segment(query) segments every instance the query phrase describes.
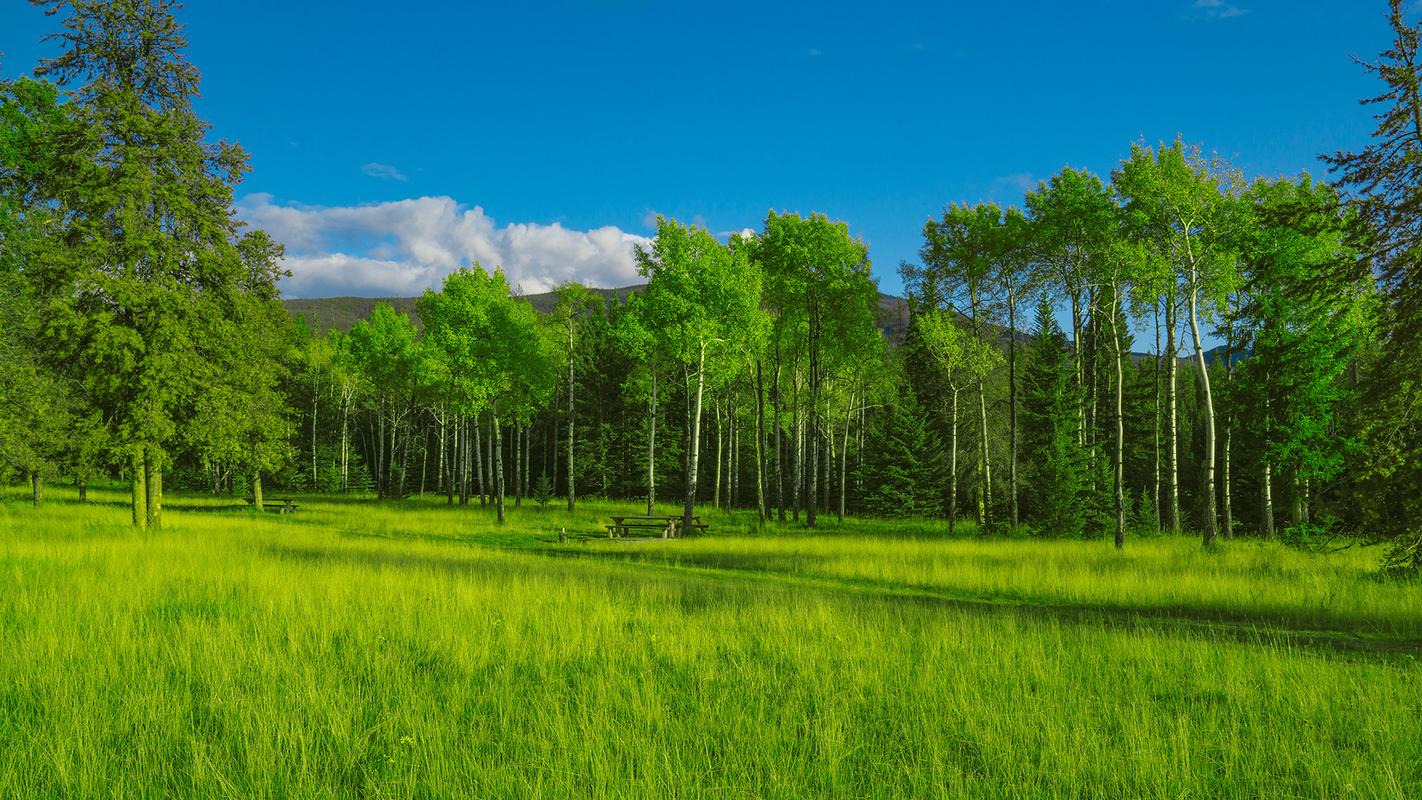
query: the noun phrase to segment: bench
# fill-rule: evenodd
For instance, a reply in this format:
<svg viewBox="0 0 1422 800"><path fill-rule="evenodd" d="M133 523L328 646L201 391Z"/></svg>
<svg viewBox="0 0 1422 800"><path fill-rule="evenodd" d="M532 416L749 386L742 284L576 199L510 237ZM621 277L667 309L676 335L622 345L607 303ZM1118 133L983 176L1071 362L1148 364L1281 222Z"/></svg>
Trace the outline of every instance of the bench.
<svg viewBox="0 0 1422 800"><path fill-rule="evenodd" d="M263 497L263 505L265 509L274 511L281 514L286 514L295 512L300 506L294 498L279 498L275 497L267 498ZM244 499L250 505L255 505L254 499L250 497Z"/></svg>
<svg viewBox="0 0 1422 800"><path fill-rule="evenodd" d="M610 539L626 535L633 531L645 531L661 534L661 538L679 538L683 533L683 517L679 515L620 515L611 517L613 523L605 526ZM692 517L690 528L695 529L699 532L704 532L709 526L698 517Z"/></svg>

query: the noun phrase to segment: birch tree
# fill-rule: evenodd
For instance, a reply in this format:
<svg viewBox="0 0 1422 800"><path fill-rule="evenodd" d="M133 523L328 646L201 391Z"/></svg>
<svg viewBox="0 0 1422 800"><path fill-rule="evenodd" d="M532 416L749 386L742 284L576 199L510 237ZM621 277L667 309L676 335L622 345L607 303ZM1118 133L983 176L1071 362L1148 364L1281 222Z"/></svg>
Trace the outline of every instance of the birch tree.
<svg viewBox="0 0 1422 800"><path fill-rule="evenodd" d="M670 356L681 365L688 398L688 425L685 463L684 530L690 530L697 495L703 397L708 383L722 380L725 366L765 327L765 313L760 309L761 275L751 264L744 248L722 244L703 228L682 225L674 220L659 217L657 236L650 246L637 246L638 270L648 281L644 296L648 316L655 321L655 329L665 332L665 345Z"/></svg>
<svg viewBox="0 0 1422 800"><path fill-rule="evenodd" d="M1133 218L1133 228L1143 232L1149 245L1165 257L1181 285L1202 393L1205 438L1203 459L1203 542L1212 546L1219 526L1216 484L1216 416L1209 372L1200 331L1202 319L1210 318L1234 286L1236 271L1232 248L1238 203L1227 193L1225 183L1233 177L1226 168L1206 160L1197 148L1178 141L1156 149L1134 144L1131 155L1115 173L1115 184Z"/></svg>
<svg viewBox="0 0 1422 800"><path fill-rule="evenodd" d="M581 320L602 303L601 298L581 284L568 281L554 290L558 297L551 319L557 330L558 339L564 347L563 354L566 361L567 403L566 471L568 512L574 512L576 505L575 472L576 457L575 440L576 427L575 422L576 367L579 360L577 339Z"/></svg>
<svg viewBox="0 0 1422 800"><path fill-rule="evenodd" d="M956 532L957 485L957 455L959 396L964 389L981 384L983 379L1002 363L1002 356L996 348L963 330L948 312L935 308L925 308L916 317L914 323L923 346L941 372L949 391L950 407L948 458L949 464L949 485L948 521L950 536Z"/></svg>

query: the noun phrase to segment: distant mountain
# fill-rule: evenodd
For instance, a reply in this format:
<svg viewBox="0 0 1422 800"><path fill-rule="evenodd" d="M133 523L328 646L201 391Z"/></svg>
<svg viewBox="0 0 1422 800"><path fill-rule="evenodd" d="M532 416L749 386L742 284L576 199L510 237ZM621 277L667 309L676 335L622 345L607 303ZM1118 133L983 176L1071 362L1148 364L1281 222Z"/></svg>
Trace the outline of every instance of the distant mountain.
<svg viewBox="0 0 1422 800"><path fill-rule="evenodd" d="M368 317L378 302L390 303L398 312L409 314L416 326L420 325L416 307L418 297L391 297L379 298L357 297L331 297L323 298L286 299L282 302L293 318L303 317L313 330L319 333L325 333L331 330L349 331L355 322ZM551 292L526 296L536 310L546 314L553 309L557 302L557 295ZM613 289L595 289L591 290L610 300L622 301L629 294L643 288L639 285Z"/></svg>
<svg viewBox="0 0 1422 800"><path fill-rule="evenodd" d="M378 302L388 302L398 311L409 315L416 325L420 325L416 309L417 297L368 298L364 297L332 297L330 298L287 299L282 302L293 317L304 317L315 332L322 333L332 330L349 331L356 321L367 318ZM905 298L880 293L876 313L876 323L883 334L895 347L903 343L910 320L909 304ZM540 313L549 313L557 304L557 296L553 291L525 296ZM645 284L619 288L593 290L611 301L623 302L629 294L642 290ZM1219 346L1206 352L1207 363L1216 364L1223 360L1224 346ZM1136 362L1155 358L1151 353L1134 352L1129 355ZM1002 341L1002 346L1006 348L1006 327L991 325ZM1025 345L1034 338L1028 332L1018 331L1017 340ZM1235 353L1233 359L1236 364L1246 357L1247 353ZM1193 356L1183 352L1179 360L1186 364Z"/></svg>
<svg viewBox="0 0 1422 800"><path fill-rule="evenodd" d="M388 302L398 311L409 315L419 325L416 305L418 297L369 298L365 297L329 297L331 298L287 299L282 302L293 317L303 317L315 332L322 333L332 330L349 331L356 321L368 317L378 302ZM909 323L908 301L900 297L880 294L876 314L878 326L890 340L896 344L901 342ZM547 314L557 304L557 295L551 292L526 296L536 310ZM644 284L618 288L593 290L611 301L622 302L629 294L642 290Z"/></svg>

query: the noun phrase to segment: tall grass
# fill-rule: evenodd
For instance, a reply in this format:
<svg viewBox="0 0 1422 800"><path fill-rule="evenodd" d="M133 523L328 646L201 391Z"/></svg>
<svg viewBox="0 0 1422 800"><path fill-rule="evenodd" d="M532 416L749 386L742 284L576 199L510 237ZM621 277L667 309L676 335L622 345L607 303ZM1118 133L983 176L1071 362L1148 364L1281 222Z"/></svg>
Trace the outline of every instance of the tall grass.
<svg viewBox="0 0 1422 800"><path fill-rule="evenodd" d="M1415 797L1422 793L1422 668L1408 656L1358 657L1263 634L1245 641L1200 630L1044 615L1028 604L957 608L886 589L906 585L1067 602L1156 605L1194 600L1288 613L1316 608L1307 592L1251 600L1242 587L1250 574L1280 593L1311 568L1358 618L1380 610L1379 631L1401 637L1415 588L1374 583L1358 554L1329 555L1312 568L1301 554L1238 547L1198 559L1173 540L1134 542L1122 558L1095 544L913 539L894 529L877 536L723 535L747 523L733 517L703 539L609 543L595 533L611 506L589 503L576 515L523 508L502 529L478 511L417 502L388 507L312 498L290 517L215 510L223 502L174 497L165 531L142 535L128 529L117 497L112 505L0 506L0 796L601 797ZM1238 572L1238 588L1209 588ZM1182 585L1150 588L1152 576Z"/></svg>

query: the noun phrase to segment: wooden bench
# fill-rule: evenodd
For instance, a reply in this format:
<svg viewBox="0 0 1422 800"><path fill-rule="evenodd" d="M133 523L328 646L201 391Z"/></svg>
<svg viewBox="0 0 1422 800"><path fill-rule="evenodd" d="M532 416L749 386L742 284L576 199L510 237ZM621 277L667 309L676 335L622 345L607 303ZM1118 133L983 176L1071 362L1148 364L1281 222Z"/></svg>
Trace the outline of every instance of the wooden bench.
<svg viewBox="0 0 1422 800"><path fill-rule="evenodd" d="M300 506L294 498L283 498L271 497L269 498L263 497L263 505L266 510L271 510L281 514L286 514L295 512ZM248 504L255 505L254 499L250 497L244 499Z"/></svg>
<svg viewBox="0 0 1422 800"><path fill-rule="evenodd" d="M683 517L679 515L616 515L611 517L613 523L605 526L610 539L626 535L633 531L647 531L661 534L661 538L679 538L683 533ZM709 526L698 517L692 517L690 528L695 529L699 532L704 532Z"/></svg>

